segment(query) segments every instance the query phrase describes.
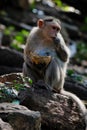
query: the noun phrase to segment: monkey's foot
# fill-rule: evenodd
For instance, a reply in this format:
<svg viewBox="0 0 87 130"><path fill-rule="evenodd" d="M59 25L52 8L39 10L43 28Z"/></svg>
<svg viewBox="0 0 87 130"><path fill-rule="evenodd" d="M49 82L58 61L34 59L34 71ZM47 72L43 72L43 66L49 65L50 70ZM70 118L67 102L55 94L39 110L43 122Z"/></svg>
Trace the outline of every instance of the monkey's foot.
<svg viewBox="0 0 87 130"><path fill-rule="evenodd" d="M37 82L33 84L33 87L37 88L36 87L36 86L41 87L39 88L50 90L51 92L51 87L42 80L38 80Z"/></svg>

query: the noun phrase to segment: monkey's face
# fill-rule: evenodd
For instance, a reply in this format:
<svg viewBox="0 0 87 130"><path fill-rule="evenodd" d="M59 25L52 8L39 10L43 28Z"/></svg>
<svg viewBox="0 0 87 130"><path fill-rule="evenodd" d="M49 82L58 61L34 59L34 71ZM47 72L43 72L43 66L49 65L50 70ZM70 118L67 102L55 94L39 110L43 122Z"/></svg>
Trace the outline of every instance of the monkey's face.
<svg viewBox="0 0 87 130"><path fill-rule="evenodd" d="M41 19L39 20L38 21L37 25L41 30L44 37L45 35L45 38L52 39L57 37L57 33L60 31L61 27L57 21L55 20L50 21L46 22L45 22Z"/></svg>
<svg viewBox="0 0 87 130"><path fill-rule="evenodd" d="M52 25L50 25L49 33L50 37L54 38L57 37L57 33L58 33L60 29L59 30L58 26Z"/></svg>
<svg viewBox="0 0 87 130"><path fill-rule="evenodd" d="M44 29L46 36L48 36L50 38L56 38L57 37L57 33L60 31L60 27L58 25L50 24L45 26L45 31Z"/></svg>

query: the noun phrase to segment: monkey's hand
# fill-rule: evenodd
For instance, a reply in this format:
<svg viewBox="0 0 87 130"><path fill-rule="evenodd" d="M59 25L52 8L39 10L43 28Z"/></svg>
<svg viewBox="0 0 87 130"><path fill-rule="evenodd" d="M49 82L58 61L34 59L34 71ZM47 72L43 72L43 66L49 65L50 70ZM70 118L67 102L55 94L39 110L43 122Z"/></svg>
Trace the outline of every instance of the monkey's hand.
<svg viewBox="0 0 87 130"><path fill-rule="evenodd" d="M57 56L63 61L66 62L68 57L68 55L66 51L65 46L62 44L61 43L60 39L56 38L52 39L54 40L55 48Z"/></svg>

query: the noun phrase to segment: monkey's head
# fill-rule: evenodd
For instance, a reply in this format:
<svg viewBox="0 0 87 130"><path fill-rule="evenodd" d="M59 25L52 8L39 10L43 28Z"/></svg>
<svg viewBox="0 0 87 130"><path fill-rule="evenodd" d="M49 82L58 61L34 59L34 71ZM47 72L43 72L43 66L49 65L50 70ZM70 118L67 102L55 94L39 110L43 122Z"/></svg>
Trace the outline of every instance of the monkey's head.
<svg viewBox="0 0 87 130"><path fill-rule="evenodd" d="M44 19L39 19L37 23L37 25L42 32L45 37L52 38L56 38L57 37L57 33L61 30L60 21L52 17L48 17Z"/></svg>

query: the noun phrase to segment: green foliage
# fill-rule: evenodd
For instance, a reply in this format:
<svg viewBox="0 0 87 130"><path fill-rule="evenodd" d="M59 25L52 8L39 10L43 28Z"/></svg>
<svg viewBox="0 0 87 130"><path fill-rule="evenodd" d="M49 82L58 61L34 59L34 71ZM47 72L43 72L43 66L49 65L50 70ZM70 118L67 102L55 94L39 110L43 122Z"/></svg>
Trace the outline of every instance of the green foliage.
<svg viewBox="0 0 87 130"><path fill-rule="evenodd" d="M32 79L31 79L28 77L24 77L24 82L26 82L31 85L32 85L33 82Z"/></svg>
<svg viewBox="0 0 87 130"><path fill-rule="evenodd" d="M20 31L16 31L16 29L12 26L10 26L6 28L4 32L6 36L7 35L12 37L12 40L11 47L19 51L21 51L23 49L22 46L24 43L25 45L26 37L28 36L29 32L25 30L24 29Z"/></svg>
<svg viewBox="0 0 87 130"><path fill-rule="evenodd" d="M24 37L21 36L20 33L15 36L15 40L19 42L19 43L23 43L24 41Z"/></svg>
<svg viewBox="0 0 87 130"><path fill-rule="evenodd" d="M22 48L23 50L22 45L25 44L25 40L29 33L29 32L25 30L21 30L20 32L16 32L15 37L14 35L13 41L11 45L11 47L15 48L16 50L21 51Z"/></svg>
<svg viewBox="0 0 87 130"><path fill-rule="evenodd" d="M23 29L24 30L21 30L22 35L26 37L28 36L29 32Z"/></svg>
<svg viewBox="0 0 87 130"><path fill-rule="evenodd" d="M13 88L7 87L4 83L4 86L0 86L0 101L7 101L11 102L13 99L17 97L17 93Z"/></svg>
<svg viewBox="0 0 87 130"><path fill-rule="evenodd" d="M24 90L25 89L24 84L16 82L18 81L16 80L14 80L13 83L13 88L18 91L20 90Z"/></svg>
<svg viewBox="0 0 87 130"><path fill-rule="evenodd" d="M84 24L79 28L83 31L87 31L87 17L86 15L84 22Z"/></svg>
<svg viewBox="0 0 87 130"><path fill-rule="evenodd" d="M15 79L10 82L8 81L4 83L0 83L0 102L7 101L7 102L11 102L17 104L21 103L17 100L14 100L18 97L18 93L22 90L22 91L26 90L26 89L31 87L33 82L29 77L25 77L22 75L18 76L17 75L17 79Z"/></svg>
<svg viewBox="0 0 87 130"><path fill-rule="evenodd" d="M75 57L78 61L87 60L87 44L83 43L85 42L81 42L77 44L77 52L75 56Z"/></svg>
<svg viewBox="0 0 87 130"><path fill-rule="evenodd" d="M55 2L57 6L61 8L62 10L67 11L71 8L70 7L62 2L61 0L53 0L53 2Z"/></svg>
<svg viewBox="0 0 87 130"><path fill-rule="evenodd" d="M70 78L79 83L81 83L85 85L85 78L87 78L82 75L78 74L73 70L71 69L68 69L67 72L67 74Z"/></svg>
<svg viewBox="0 0 87 130"><path fill-rule="evenodd" d="M4 32L6 35L10 35L14 32L12 31L15 31L15 27L14 26L10 26L6 28Z"/></svg>
<svg viewBox="0 0 87 130"><path fill-rule="evenodd" d="M54 2L55 2L57 6L62 7L63 5L61 1L62 0L54 0Z"/></svg>
<svg viewBox="0 0 87 130"><path fill-rule="evenodd" d="M7 16L7 12L4 10L0 10L0 15L3 16Z"/></svg>
<svg viewBox="0 0 87 130"><path fill-rule="evenodd" d="M84 77L78 74L72 74L72 78L77 81L79 82L83 82L84 79L82 78Z"/></svg>
<svg viewBox="0 0 87 130"><path fill-rule="evenodd" d="M35 0L32 0L29 5L29 9L32 11L35 7Z"/></svg>
<svg viewBox="0 0 87 130"><path fill-rule="evenodd" d="M21 83L16 80L13 81L13 88L17 90L17 91L24 90L27 88L24 86L28 85L26 86L32 85L33 82L32 79L31 79L28 77L21 77L22 79L22 83Z"/></svg>
<svg viewBox="0 0 87 130"><path fill-rule="evenodd" d="M87 24L87 15L85 18L85 24Z"/></svg>
<svg viewBox="0 0 87 130"><path fill-rule="evenodd" d="M69 69L68 71L67 69L67 74L68 76L72 76L74 74L74 70Z"/></svg>

